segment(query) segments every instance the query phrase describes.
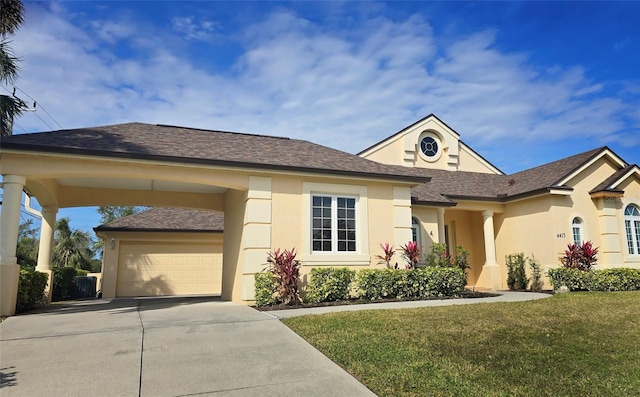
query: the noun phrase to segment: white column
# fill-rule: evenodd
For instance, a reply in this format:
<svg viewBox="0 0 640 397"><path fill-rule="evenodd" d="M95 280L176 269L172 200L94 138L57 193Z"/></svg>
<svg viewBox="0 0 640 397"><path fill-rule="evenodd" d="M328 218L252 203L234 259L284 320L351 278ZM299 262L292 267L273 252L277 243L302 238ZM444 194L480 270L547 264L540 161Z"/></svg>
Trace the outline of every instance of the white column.
<svg viewBox="0 0 640 397"><path fill-rule="evenodd" d="M40 233L40 237L36 270L37 271L48 274L48 284L45 292L49 302L51 302L52 292L53 268L52 264L53 246L53 241L56 219L57 211L57 207L43 207L41 213L42 215Z"/></svg>
<svg viewBox="0 0 640 397"><path fill-rule="evenodd" d="M495 239L493 219L493 211L482 211L485 249L485 263L476 283L476 287L493 290L498 290L502 288L502 275L498 264L496 258Z"/></svg>
<svg viewBox="0 0 640 397"><path fill-rule="evenodd" d="M25 176L11 175L4 175L3 182L4 193L3 198L2 211L0 214L0 315L5 316L10 316L15 314L19 272L19 267L17 264L16 252L20 215L20 211L23 187L26 182Z"/></svg>
<svg viewBox="0 0 640 397"><path fill-rule="evenodd" d="M57 207L43 207L42 212L41 210L42 215L39 246L37 265L36 270L43 272L52 270L53 239L57 212Z"/></svg>
<svg viewBox="0 0 640 397"><path fill-rule="evenodd" d="M447 243L445 240L446 236L445 235L445 222L444 217L445 213L445 209L441 207L437 207L437 215L438 237L438 243Z"/></svg>

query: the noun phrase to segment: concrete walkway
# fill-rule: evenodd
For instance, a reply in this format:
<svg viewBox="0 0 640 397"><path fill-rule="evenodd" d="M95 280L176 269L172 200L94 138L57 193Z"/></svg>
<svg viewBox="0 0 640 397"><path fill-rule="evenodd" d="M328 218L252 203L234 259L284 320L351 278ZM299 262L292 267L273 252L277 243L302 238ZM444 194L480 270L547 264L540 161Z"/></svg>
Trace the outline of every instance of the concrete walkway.
<svg viewBox="0 0 640 397"><path fill-rule="evenodd" d="M499 291L500 296L485 298L445 299L441 299L418 301L396 302L347 305L297 309L266 311L264 312L280 319L312 314L322 314L326 313L347 311L370 310L399 309L425 307L474 304L500 302L517 302L541 299L550 297L553 295L543 293Z"/></svg>
<svg viewBox="0 0 640 397"><path fill-rule="evenodd" d="M106 300L79 302L65 306L55 305L41 312L11 317L0 324L0 393L3 397L16 396L173 396L213 395L230 396L372 396L371 392L343 370L299 337L274 317L245 306L203 298L164 298L166 299Z"/></svg>

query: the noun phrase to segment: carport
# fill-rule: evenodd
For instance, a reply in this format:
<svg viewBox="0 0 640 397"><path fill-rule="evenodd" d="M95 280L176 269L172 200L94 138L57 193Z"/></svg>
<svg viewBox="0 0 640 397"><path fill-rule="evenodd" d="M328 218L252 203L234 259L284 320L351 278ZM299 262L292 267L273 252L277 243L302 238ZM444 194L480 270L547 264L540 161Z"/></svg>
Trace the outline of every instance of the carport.
<svg viewBox="0 0 640 397"><path fill-rule="evenodd" d="M235 235L244 236L242 241L235 240L233 232L223 245L224 260L221 292L224 300L253 300L253 289L242 292L243 272L246 272L245 285L253 281L254 269L242 269L237 266L244 254L257 250L262 258L270 247L270 235L271 218L268 205L260 205L260 211L255 210L258 201L268 203L270 199L270 178L253 172L256 165L242 167L236 160L222 160L232 147L242 145L236 140L244 135L136 123L3 137L0 154L4 193L1 220L1 315L12 315L15 311L19 267L16 263L15 251L22 195L23 191L36 199L43 209L37 270L51 274L53 234L58 208L110 205L134 205L215 210L231 214L225 217L225 229L238 231ZM252 241L251 234L244 232L256 227L264 232L260 241ZM277 139L254 136L253 141Z"/></svg>
<svg viewBox="0 0 640 397"><path fill-rule="evenodd" d="M0 148L0 172L3 176L4 195L0 223L0 315L12 315L15 311L19 269L16 256L16 248L22 193L34 197L42 207L42 225L37 270L52 274L52 239L58 208L111 205L135 205L222 211L224 215L224 230L221 292L223 300L250 301L254 300L254 274L264 268L267 250L297 247L306 269L321 265L367 267L376 263L372 252L378 249L380 241L402 242L411 239L411 187L430 180L418 171L407 167L384 165L350 154L302 140L140 123L114 125L3 137ZM313 196L335 201L340 197L348 197L358 217L349 221L355 229L348 233L352 241L348 253L336 248L327 252L312 247L311 205Z"/></svg>

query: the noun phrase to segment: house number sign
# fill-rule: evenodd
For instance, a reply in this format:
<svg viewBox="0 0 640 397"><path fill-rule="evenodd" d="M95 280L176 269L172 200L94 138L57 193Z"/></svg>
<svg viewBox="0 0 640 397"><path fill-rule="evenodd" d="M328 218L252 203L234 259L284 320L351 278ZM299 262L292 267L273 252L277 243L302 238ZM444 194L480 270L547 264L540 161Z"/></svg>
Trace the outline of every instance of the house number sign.
<svg viewBox="0 0 640 397"><path fill-rule="evenodd" d="M557 238L566 238L566 233L558 233L557 236Z"/></svg>

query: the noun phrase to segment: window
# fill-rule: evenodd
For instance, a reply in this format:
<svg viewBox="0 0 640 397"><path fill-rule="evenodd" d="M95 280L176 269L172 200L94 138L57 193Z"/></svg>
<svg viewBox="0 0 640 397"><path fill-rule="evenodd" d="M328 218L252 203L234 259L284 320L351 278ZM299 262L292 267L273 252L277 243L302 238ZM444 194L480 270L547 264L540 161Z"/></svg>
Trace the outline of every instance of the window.
<svg viewBox="0 0 640 397"><path fill-rule="evenodd" d="M412 241L418 243L418 246L421 246L420 222L417 218L413 217L412 216Z"/></svg>
<svg viewBox="0 0 640 397"><path fill-rule="evenodd" d="M637 206L630 204L625 208L624 215L624 220L627 243L628 249L628 253L632 255L640 255L640 211Z"/></svg>
<svg viewBox="0 0 640 397"><path fill-rule="evenodd" d="M440 158L444 148L443 147L442 141L440 136L434 132L430 131L424 131L420 136L418 140L418 147L420 156L425 160L429 162L435 162Z"/></svg>
<svg viewBox="0 0 640 397"><path fill-rule="evenodd" d="M576 245L580 245L582 241L582 234L583 236L582 227L582 221L579 217L575 217L572 222L572 229L573 241Z"/></svg>
<svg viewBox="0 0 640 397"><path fill-rule="evenodd" d="M338 252L356 252L357 248L356 227L356 198L352 197L347 197L323 195L312 195L312 251L333 253Z"/></svg>

